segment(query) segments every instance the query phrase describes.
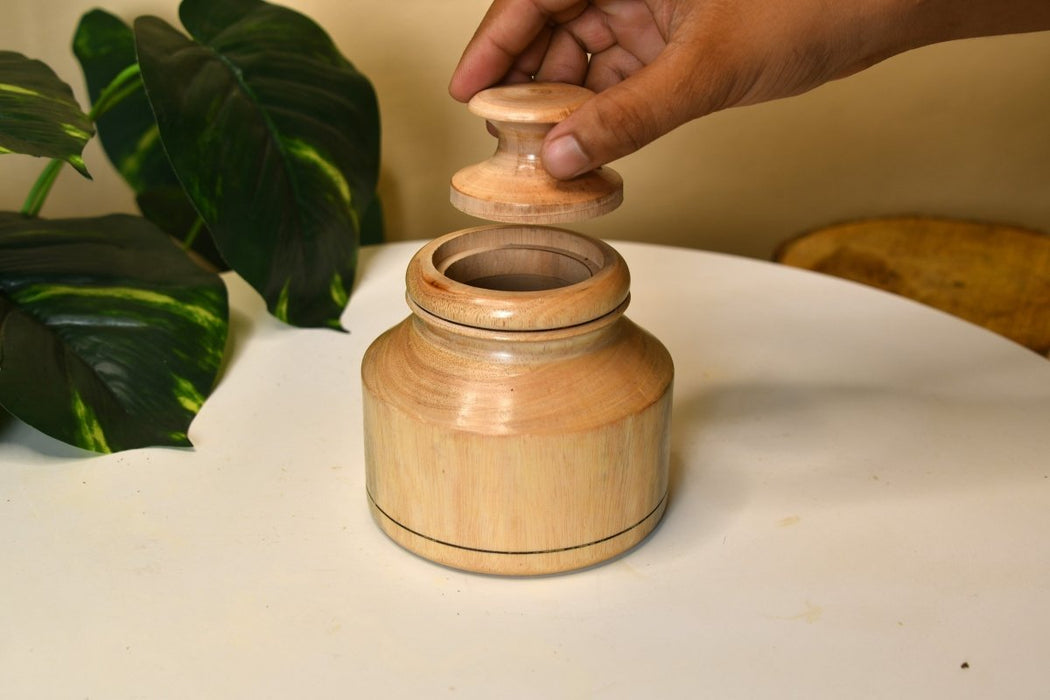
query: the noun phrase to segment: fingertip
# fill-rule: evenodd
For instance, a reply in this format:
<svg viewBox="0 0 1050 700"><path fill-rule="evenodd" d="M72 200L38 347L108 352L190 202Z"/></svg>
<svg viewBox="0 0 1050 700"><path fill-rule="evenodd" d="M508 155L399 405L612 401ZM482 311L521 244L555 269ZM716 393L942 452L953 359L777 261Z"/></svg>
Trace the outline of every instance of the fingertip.
<svg viewBox="0 0 1050 700"><path fill-rule="evenodd" d="M542 163L547 172L557 179L565 180L573 178L595 168L576 136L572 132L553 139L544 144L541 154Z"/></svg>
<svg viewBox="0 0 1050 700"><path fill-rule="evenodd" d="M464 98L465 92L461 87L458 80L453 76L448 85L448 94L455 100L462 103L468 102L469 98Z"/></svg>
<svg viewBox="0 0 1050 700"><path fill-rule="evenodd" d="M467 62L461 62L454 71L448 86L448 91L451 97L460 103L466 103L479 91L488 85L490 81L487 75L472 69Z"/></svg>

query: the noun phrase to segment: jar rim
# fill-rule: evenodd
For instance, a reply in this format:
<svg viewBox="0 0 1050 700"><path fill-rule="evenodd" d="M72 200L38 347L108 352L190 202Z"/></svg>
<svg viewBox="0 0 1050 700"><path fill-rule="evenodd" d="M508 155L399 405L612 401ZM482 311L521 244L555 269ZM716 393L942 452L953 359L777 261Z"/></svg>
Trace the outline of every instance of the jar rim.
<svg viewBox="0 0 1050 700"><path fill-rule="evenodd" d="M412 303L437 317L453 323L482 329L536 331L570 327L590 322L617 309L628 299L630 280L626 263L616 250L601 240L560 228L519 224L498 224L481 226L446 234L427 243L411 258L406 275L407 296Z"/></svg>

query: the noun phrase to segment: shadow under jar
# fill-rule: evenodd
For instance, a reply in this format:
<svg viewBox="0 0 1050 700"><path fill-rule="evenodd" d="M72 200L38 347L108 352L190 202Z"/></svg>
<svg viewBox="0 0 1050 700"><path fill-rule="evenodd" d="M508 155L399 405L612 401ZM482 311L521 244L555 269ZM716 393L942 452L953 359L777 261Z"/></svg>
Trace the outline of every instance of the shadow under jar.
<svg viewBox="0 0 1050 700"><path fill-rule="evenodd" d="M629 272L621 256L606 243L563 229L522 225L494 225L459 231L431 241L414 256L407 269L407 300L413 314L372 342L362 362L367 492L373 515L385 533L408 550L445 565L479 572L515 575L545 574L584 567L617 555L641 541L656 526L666 507L673 363L662 343L622 315L629 302Z"/></svg>

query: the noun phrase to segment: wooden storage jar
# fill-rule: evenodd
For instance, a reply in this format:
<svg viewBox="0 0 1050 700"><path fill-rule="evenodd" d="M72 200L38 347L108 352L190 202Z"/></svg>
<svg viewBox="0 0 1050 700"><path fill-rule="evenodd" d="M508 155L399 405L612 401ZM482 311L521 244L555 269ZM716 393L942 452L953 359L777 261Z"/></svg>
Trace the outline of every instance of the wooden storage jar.
<svg viewBox="0 0 1050 700"><path fill-rule="evenodd" d="M406 275L409 317L373 341L362 361L367 493L375 520L392 539L421 556L456 568L496 574L542 574L579 568L613 557L641 541L657 524L666 505L673 364L661 342L623 316L629 297L629 272L621 256L604 242L557 228L520 225L491 225L448 234L425 245L411 260Z"/></svg>

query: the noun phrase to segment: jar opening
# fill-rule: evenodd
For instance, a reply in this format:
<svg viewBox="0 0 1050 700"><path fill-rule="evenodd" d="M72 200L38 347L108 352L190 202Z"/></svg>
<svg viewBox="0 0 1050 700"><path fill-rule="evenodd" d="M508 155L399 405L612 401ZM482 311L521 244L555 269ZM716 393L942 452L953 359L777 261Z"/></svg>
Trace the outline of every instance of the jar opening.
<svg viewBox="0 0 1050 700"><path fill-rule="evenodd" d="M561 288L584 281L592 276L592 271L585 262L563 252L531 247L510 247L476 251L450 263L443 273L451 279L476 288L503 291L543 291Z"/></svg>
<svg viewBox="0 0 1050 700"><path fill-rule="evenodd" d="M557 229L525 226L505 226L467 231L438 246L433 255L433 265L437 271L452 280L478 289L513 292L547 291L570 286L592 278L602 268L606 256L598 244L579 235Z"/></svg>

